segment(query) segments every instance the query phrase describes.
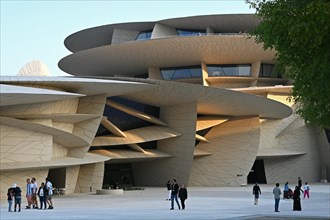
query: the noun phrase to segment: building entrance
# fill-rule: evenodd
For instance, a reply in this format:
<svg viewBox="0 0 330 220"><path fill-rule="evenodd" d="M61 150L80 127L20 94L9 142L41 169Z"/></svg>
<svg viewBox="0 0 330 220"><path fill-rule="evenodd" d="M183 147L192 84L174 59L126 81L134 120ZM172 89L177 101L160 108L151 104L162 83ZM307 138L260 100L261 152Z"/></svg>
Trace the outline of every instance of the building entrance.
<svg viewBox="0 0 330 220"><path fill-rule="evenodd" d="M261 158L261 160L255 160L255 161L251 170L248 176L248 184L253 184L257 182L258 183L266 184L267 183L266 178L264 166L264 162Z"/></svg>
<svg viewBox="0 0 330 220"><path fill-rule="evenodd" d="M103 186L114 188L118 187L119 188L124 188L132 186L134 186L134 181L133 174L131 166L131 164L105 164Z"/></svg>

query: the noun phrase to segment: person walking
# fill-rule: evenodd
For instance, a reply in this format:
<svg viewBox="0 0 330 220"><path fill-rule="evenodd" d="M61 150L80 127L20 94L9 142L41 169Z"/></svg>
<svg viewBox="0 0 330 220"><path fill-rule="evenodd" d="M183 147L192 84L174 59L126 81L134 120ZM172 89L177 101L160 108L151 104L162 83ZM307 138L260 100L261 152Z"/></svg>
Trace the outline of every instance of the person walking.
<svg viewBox="0 0 330 220"><path fill-rule="evenodd" d="M253 187L252 194L253 192L254 198L254 205L258 205L258 202L259 196L261 193L260 187L257 185L257 182Z"/></svg>
<svg viewBox="0 0 330 220"><path fill-rule="evenodd" d="M284 186L283 193L283 199L289 199L289 184L287 181Z"/></svg>
<svg viewBox="0 0 330 220"><path fill-rule="evenodd" d="M51 182L50 182L48 178L44 179L46 180L46 185L45 183L46 191L46 201L48 205L48 209L53 209L52 197L53 195L53 187Z"/></svg>
<svg viewBox="0 0 330 220"><path fill-rule="evenodd" d="M41 185L38 190L38 195L40 203L40 209L43 209L43 205L45 210L47 208L46 195L46 188L44 182L42 182Z"/></svg>
<svg viewBox="0 0 330 220"><path fill-rule="evenodd" d="M12 206L13 201L13 197L14 193L13 194L13 189L11 186L8 190L7 194L8 208L8 212L12 212L11 208Z"/></svg>
<svg viewBox="0 0 330 220"><path fill-rule="evenodd" d="M32 194L33 194L32 190L32 186L30 178L27 178L26 181L27 185L26 183L26 192L27 204L26 209L30 209L31 208L32 200Z"/></svg>
<svg viewBox="0 0 330 220"><path fill-rule="evenodd" d="M296 186L294 192L293 201L294 199L293 204L293 211L301 211L300 193L300 189L299 186Z"/></svg>
<svg viewBox="0 0 330 220"><path fill-rule="evenodd" d="M166 185L168 193L167 192L168 196L167 194L167 199L165 199L170 201L171 199L171 182L172 181L168 180Z"/></svg>
<svg viewBox="0 0 330 220"><path fill-rule="evenodd" d="M186 188L184 184L182 184L179 190L179 197L181 201L181 206L183 211L185 208L185 201L188 197L188 193Z"/></svg>
<svg viewBox="0 0 330 220"><path fill-rule="evenodd" d="M180 208L180 206L178 200L178 193L179 187L176 181L176 179L174 179L172 180L171 189L171 209L169 210L174 210L174 199L176 202L179 210Z"/></svg>
<svg viewBox="0 0 330 220"><path fill-rule="evenodd" d="M302 186L302 181L300 177L298 177L298 186L300 190Z"/></svg>
<svg viewBox="0 0 330 220"><path fill-rule="evenodd" d="M273 188L273 192L275 201L275 212L279 212L279 205L281 193L281 189L279 187L279 183L276 183L276 187Z"/></svg>
<svg viewBox="0 0 330 220"><path fill-rule="evenodd" d="M309 200L309 194L310 188L307 182L306 182L304 186L304 199L305 199L306 195Z"/></svg>
<svg viewBox="0 0 330 220"><path fill-rule="evenodd" d="M20 188L21 187L19 187L15 184L13 184L13 190L15 202L14 205L14 211L15 213L18 205L18 212L22 211L21 210L21 192L22 192Z"/></svg>
<svg viewBox="0 0 330 220"><path fill-rule="evenodd" d="M31 198L33 209L38 209L37 196L38 190L38 186L36 180L36 178L32 177L31 182L32 196L32 200Z"/></svg>

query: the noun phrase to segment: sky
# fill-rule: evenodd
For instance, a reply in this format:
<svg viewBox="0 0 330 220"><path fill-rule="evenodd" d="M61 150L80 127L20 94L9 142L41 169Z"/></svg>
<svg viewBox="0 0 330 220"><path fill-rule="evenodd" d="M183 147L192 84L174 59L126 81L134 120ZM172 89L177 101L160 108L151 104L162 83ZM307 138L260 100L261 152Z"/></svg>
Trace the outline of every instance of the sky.
<svg viewBox="0 0 330 220"><path fill-rule="evenodd" d="M253 14L254 10L249 8L244 0L186 0L178 1L174 0L160 1L155 1L149 0L143 1L133 0L129 1L121 0L123 1L104 0L100 1L76 0L25 0L21 1L15 0L0 0L1 4L1 70L0 72L1 76L10 75L16 75L19 70L27 63L33 60L39 60L46 64L49 69L52 76L58 76L69 75L58 68L58 64L59 60L72 53L64 46L64 41L66 37L78 31L93 27L117 23L134 22L155 21L172 18L201 15L220 14Z"/></svg>

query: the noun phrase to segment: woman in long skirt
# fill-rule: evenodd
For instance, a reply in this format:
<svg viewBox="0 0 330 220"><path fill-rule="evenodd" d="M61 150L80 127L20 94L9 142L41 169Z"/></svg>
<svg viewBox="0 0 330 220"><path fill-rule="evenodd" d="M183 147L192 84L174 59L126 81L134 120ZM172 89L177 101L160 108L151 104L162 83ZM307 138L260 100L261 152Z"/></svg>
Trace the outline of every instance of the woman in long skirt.
<svg viewBox="0 0 330 220"><path fill-rule="evenodd" d="M293 206L293 211L301 211L300 193L300 188L297 186L296 185L294 192L293 201L294 199Z"/></svg>

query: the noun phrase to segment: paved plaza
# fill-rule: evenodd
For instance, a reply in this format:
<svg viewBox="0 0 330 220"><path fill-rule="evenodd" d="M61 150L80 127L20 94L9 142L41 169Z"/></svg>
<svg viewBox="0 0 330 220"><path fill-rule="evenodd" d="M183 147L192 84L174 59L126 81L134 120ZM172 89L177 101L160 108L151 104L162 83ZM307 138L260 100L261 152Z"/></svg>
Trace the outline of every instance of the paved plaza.
<svg viewBox="0 0 330 220"><path fill-rule="evenodd" d="M213 187L209 188L191 187L188 188L189 197L186 203L186 210L178 210L176 205L174 210L170 210L170 201L166 201L166 196L167 192L165 188L159 188L148 187L143 190L137 191L125 191L123 195L97 195L90 193L61 196L54 197L54 210L27 210L23 208L20 212L7 212L7 201L1 201L1 220L8 219L50 219L54 220L75 219L89 220L94 219L114 219L119 220L142 219L146 220L157 219L169 219L173 220L186 219L206 220L213 219L311 219L330 219L330 185L317 183L311 185L311 199L302 199L302 212L292 212L293 200L280 200L280 213L274 213L274 201L272 193L273 185L260 185L262 193L257 206L253 205L252 185L240 187ZM26 205L26 199L23 197L23 207Z"/></svg>

